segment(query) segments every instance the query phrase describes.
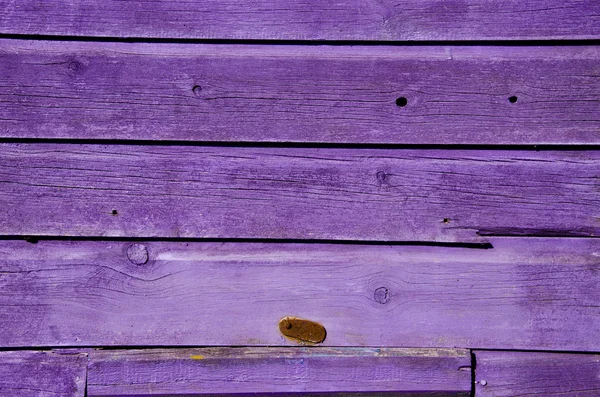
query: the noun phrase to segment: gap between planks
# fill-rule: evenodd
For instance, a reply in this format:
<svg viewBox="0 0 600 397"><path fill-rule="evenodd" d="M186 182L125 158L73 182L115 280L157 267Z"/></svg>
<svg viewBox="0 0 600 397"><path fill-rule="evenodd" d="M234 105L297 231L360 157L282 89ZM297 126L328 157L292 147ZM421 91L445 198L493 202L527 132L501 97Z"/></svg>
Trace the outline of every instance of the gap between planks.
<svg viewBox="0 0 600 397"><path fill-rule="evenodd" d="M436 150L459 151L530 151L534 152L561 151L600 151L600 145L595 143L585 144L454 144L437 144L415 143L402 144L386 143L351 143L319 142L279 142L269 141L259 142L241 141L237 142L215 141L157 140L123 139L90 139L68 138L0 138L0 143L27 144L95 145L102 146L110 145L149 146L189 147L258 148L337 149L371 150L375 149L386 150Z"/></svg>
<svg viewBox="0 0 600 397"><path fill-rule="evenodd" d="M326 2L253 1L193 0L181 3L174 9L169 2L140 2L105 1L100 9L93 0L73 1L45 0L42 8L33 0L14 2L5 0L0 3L3 13L0 19L0 32L4 34L28 34L160 38L252 39L287 40L406 40L410 41L433 40L510 40L597 39L600 35L597 19L600 9L596 1L560 0L539 0L531 7L519 2L493 2L482 0L443 2L432 0L408 0L401 3L388 0L374 2L348 1L338 4L333 8Z"/></svg>
<svg viewBox="0 0 600 397"><path fill-rule="evenodd" d="M242 243L265 244L302 244L309 245L313 244L320 245L326 244L333 245L353 245L376 246L415 246L448 247L480 249L494 249L493 245L489 242L481 243L447 242L405 241L377 241L343 240L305 239L247 239L239 238L235 239L215 238L180 238L158 237L153 238L141 237L92 237L70 236L44 235L0 235L0 241L25 241L32 244L36 244L42 241L70 241L111 242L109 241L134 242L207 243ZM520 236L523 237L540 237L538 236ZM508 236L498 236L501 237L510 237Z"/></svg>
<svg viewBox="0 0 600 397"><path fill-rule="evenodd" d="M83 36L28 34L8 34L0 33L0 40L52 41L65 42L131 43L166 44L196 44L229 45L257 45L280 46L345 46L386 47L447 46L466 47L470 46L485 47L537 47L576 46L592 46L600 44L600 39L596 38L578 39L554 39L544 40L538 39L516 40L430 40L412 41L392 40L388 41L368 40L288 40L266 39L222 39L166 38L140 37Z"/></svg>

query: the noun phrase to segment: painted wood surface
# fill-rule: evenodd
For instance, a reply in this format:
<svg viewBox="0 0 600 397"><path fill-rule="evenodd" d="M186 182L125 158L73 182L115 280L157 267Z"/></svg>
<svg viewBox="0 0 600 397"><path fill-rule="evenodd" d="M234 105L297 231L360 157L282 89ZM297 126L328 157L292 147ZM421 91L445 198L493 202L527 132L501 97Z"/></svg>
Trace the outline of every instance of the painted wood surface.
<svg viewBox="0 0 600 397"><path fill-rule="evenodd" d="M208 395L228 395L232 394L245 396L262 395L330 395L342 392L346 395L395 395L399 392L417 395L454 396L469 396L471 388L471 361L469 351L455 350L331 348L205 348L197 349L96 351L90 353L90 360L87 392L89 397L181 395L191 396Z"/></svg>
<svg viewBox="0 0 600 397"><path fill-rule="evenodd" d="M6 351L0 353L0 395L8 397L84 397L86 374L87 358L85 354L66 351L38 351L34 352L28 351ZM5 328L0 327L2 334Z"/></svg>
<svg viewBox="0 0 600 397"><path fill-rule="evenodd" d="M0 102L0 136L12 138L52 138L203 141L366 143L422 144L600 144L600 48L591 46L549 47L377 47L194 45L60 42L4 40L0 42L1 87Z"/></svg>
<svg viewBox="0 0 600 397"><path fill-rule="evenodd" d="M380 246L300 244L123 242L55 241L0 241L0 337L0 346L239 346L293 346L299 343L283 336L279 329L280 319L291 316L317 322L327 329L323 346L446 347L596 351L600 349L599 239L527 238L493 238L493 249L422 246Z"/></svg>
<svg viewBox="0 0 600 397"><path fill-rule="evenodd" d="M333 3L319 0L292 2L281 0L193 0L175 3L167 0L154 0L141 2L110 0L100 3L90 0L46 0L42 2L33 0L1 0L0 5L0 33L14 34L170 38L246 39L325 40L474 40L553 39L587 39L600 37L600 4L594 0L540 0L530 3L513 0L459 0L447 1L425 0L386 0L370 1L346 0Z"/></svg>
<svg viewBox="0 0 600 397"><path fill-rule="evenodd" d="M561 354L551 353L475 351L477 364L476 373L476 396L488 397L516 397L537 395L542 396L559 396L574 397L586 396L590 397L600 395L600 355L586 354Z"/></svg>
<svg viewBox="0 0 600 397"><path fill-rule="evenodd" d="M598 151L543 151L407 150L217 147L26 144L5 143L0 146L0 196L3 206L0 216L0 233L7 235L109 236L142 237L320 239L398 241L485 242L488 235L595 236L600 230L600 160Z"/></svg>

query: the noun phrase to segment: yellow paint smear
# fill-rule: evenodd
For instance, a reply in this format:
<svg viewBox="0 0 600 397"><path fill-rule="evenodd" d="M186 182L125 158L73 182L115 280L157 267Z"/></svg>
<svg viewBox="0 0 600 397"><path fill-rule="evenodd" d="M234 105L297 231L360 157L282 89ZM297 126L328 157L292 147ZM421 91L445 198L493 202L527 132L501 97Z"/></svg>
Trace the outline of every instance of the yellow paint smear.
<svg viewBox="0 0 600 397"><path fill-rule="evenodd" d="M201 360L205 358L204 356L200 355L193 355L189 358L196 360Z"/></svg>

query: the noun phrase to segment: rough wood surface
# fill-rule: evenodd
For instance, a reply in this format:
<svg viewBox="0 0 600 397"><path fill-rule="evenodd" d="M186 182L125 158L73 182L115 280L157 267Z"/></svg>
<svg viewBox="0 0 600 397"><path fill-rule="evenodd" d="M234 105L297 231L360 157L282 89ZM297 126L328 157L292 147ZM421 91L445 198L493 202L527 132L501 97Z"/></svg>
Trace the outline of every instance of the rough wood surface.
<svg viewBox="0 0 600 397"><path fill-rule="evenodd" d="M575 397L585 396L590 397L600 395L600 355L520 352L505 352L475 351L477 364L476 375L476 396L489 397L509 397L552 396Z"/></svg>
<svg viewBox="0 0 600 397"><path fill-rule="evenodd" d="M72 352L63 352L41 351L34 352L24 351L11 351L9 352L0 352L0 395L8 397L84 397L86 374L87 359L86 355ZM5 333L4 323L0 328L0 334Z"/></svg>
<svg viewBox="0 0 600 397"><path fill-rule="evenodd" d="M526 39L587 39L600 37L600 3L594 0L539 0L534 2L491 0L406 0L381 0L371 1L349 0L333 2L314 0L296 2L283 0L193 0L175 3L169 0L129 1L107 0L100 3L90 0L21 0L17 1L1 0L0 5L0 33L16 34L170 38L248 39L324 40L503 40Z"/></svg>
<svg viewBox="0 0 600 397"><path fill-rule="evenodd" d="M0 200L4 203L0 212L0 233L6 235L43 235L148 237L326 239L352 240L482 242L490 235L508 235L595 236L600 230L600 157L597 151L534 151L411 150L278 148L24 144L0 144Z"/></svg>
<svg viewBox="0 0 600 397"><path fill-rule="evenodd" d="M468 351L453 350L393 349L372 349L350 348L342 349L320 348L283 349L263 348L206 348L202 349L100 351L91 353L87 388L89 397L181 395L189 396L234 394L238 396L269 395L301 395L317 393L323 395L342 392L348 395L359 393L366 396L381 395L392 396L399 392L412 392L416 395L455 396L468 396L471 388L471 361Z"/></svg>
<svg viewBox="0 0 600 397"><path fill-rule="evenodd" d="M284 337L279 330L279 320L289 315L320 323L328 332L323 346L451 347L514 349L600 350L600 274L598 270L600 246L599 239L521 238L494 238L492 250L425 246L372 246L304 244L113 242L1 241L0 250L0 346L107 346L111 345L178 346L298 345L296 341Z"/></svg>
<svg viewBox="0 0 600 397"><path fill-rule="evenodd" d="M0 42L0 61L3 71L0 75L0 136L16 138L57 138L143 140L363 143L431 144L600 144L600 48L591 46L547 47L376 47L189 45L21 41L4 40ZM396 105L398 98L406 98L406 106Z"/></svg>

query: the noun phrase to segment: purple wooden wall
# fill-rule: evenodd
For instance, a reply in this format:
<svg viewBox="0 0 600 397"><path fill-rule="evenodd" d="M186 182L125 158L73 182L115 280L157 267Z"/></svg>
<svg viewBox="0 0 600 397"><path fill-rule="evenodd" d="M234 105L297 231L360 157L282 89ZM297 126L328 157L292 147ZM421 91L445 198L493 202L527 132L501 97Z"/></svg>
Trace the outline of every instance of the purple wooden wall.
<svg viewBox="0 0 600 397"><path fill-rule="evenodd" d="M600 4L594 0L538 0L532 3L514 0L455 0L451 1L417 0L398 1L394 0L367 1L347 0L332 3L320 0L293 2L282 0L192 0L175 4L167 0L131 1L107 0L100 4L90 0L46 0L42 2L31 0L12 1L2 0L0 4L3 14L0 20L0 29L7 34L90 36L110 37L235 39L256 40L370 40L393 41L434 40L498 40L597 39L600 34Z"/></svg>
<svg viewBox="0 0 600 397"><path fill-rule="evenodd" d="M406 1L148 1L0 0L0 396L199 396L203 395L374 396L595 396L600 394L600 167L600 2L583 0L522 2L510 0Z"/></svg>

